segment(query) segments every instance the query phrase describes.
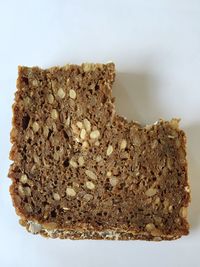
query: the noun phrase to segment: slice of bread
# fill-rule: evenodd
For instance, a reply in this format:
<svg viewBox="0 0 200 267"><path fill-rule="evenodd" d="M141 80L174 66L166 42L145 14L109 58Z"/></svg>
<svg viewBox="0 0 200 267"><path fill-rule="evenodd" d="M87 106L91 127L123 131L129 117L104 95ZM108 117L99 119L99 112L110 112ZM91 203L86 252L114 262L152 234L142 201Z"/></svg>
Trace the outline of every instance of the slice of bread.
<svg viewBox="0 0 200 267"><path fill-rule="evenodd" d="M13 127L11 134L12 147L9 158L14 161L10 168L9 177L13 180L10 190L16 211L21 218L20 222L28 231L50 237L55 237L75 239L119 239L170 240L188 234L187 209L190 199L185 146L186 140L184 132L178 128L178 120L174 119L168 122L160 120L153 125L144 127L134 122L129 122L115 113L114 99L112 95L112 86L115 75L115 68L113 63L102 64L67 65L63 67L55 67L44 70L37 67L19 67L19 76L17 82L17 90L13 107Z"/></svg>

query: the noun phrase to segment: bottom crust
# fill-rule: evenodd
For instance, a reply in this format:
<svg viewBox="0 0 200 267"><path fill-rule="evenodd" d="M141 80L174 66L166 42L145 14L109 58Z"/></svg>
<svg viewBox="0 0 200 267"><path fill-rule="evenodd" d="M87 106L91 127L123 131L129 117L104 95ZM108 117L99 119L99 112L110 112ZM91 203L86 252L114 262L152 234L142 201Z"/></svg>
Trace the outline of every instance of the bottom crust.
<svg viewBox="0 0 200 267"><path fill-rule="evenodd" d="M154 236L147 233L146 232L136 233L132 231L128 231L114 230L99 231L83 230L77 230L55 229L48 229L41 225L35 222L29 221L22 221L21 219L20 224L22 225L30 232L33 234L39 234L45 237L76 240L82 240L86 239L97 240L139 240L156 241L169 240L173 240L177 239L181 237L181 235L166 235Z"/></svg>

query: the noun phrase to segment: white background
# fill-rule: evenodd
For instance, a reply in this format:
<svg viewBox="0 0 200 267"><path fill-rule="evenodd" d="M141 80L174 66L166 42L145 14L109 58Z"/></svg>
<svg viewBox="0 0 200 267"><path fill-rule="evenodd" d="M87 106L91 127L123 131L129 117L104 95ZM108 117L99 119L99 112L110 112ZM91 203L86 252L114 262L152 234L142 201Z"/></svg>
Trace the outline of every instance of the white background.
<svg viewBox="0 0 200 267"><path fill-rule="evenodd" d="M79 267L161 266L166 267L200 266L200 134L200 0L167 0L103 1L75 0L42 1L37 0L31 1L7 1L0 0L0 267L23 267L27 266L58 267L62 266ZM130 119L134 119L144 123L152 123L161 117L167 119L174 117L182 118L181 125L188 135L188 149L189 169L192 192L192 200L189 217L191 225L191 234L176 241L155 243L154 242L130 241L126 242L116 241L89 241L47 240L41 237L28 234L19 224L8 191L10 181L7 177L9 165L8 155L10 147L9 136L11 125L11 107L13 100L17 75L17 65L22 65L47 67L69 63L94 62L106 62L111 60L116 63L117 75L114 92L118 112Z"/></svg>

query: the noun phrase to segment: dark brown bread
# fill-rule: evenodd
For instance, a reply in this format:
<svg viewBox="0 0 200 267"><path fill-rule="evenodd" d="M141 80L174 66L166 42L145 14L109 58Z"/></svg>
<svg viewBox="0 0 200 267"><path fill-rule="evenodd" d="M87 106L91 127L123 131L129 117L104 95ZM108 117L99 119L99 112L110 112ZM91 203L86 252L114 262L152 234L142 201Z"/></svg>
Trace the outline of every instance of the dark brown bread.
<svg viewBox="0 0 200 267"><path fill-rule="evenodd" d="M174 119L169 122L161 120L150 126L143 127L134 122L130 122L115 114L114 100L111 89L115 76L114 64L94 64L70 65L43 70L37 67L20 67L14 106L13 128L11 133L12 149L9 157L14 161L10 168L9 177L13 180L10 190L16 211L21 218L20 223L33 233L39 233L45 236L76 239L119 239L170 240L188 234L187 209L190 197L187 173L187 167L185 145L186 140L184 132L178 128L178 120Z"/></svg>

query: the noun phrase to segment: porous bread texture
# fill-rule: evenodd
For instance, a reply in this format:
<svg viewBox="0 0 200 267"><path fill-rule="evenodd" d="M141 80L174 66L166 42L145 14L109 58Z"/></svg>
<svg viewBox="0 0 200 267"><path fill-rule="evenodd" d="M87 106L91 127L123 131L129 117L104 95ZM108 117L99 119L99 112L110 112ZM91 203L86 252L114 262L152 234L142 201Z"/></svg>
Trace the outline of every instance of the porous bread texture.
<svg viewBox="0 0 200 267"><path fill-rule="evenodd" d="M178 120L165 121L161 120L152 125L144 127L135 122L130 122L116 114L112 90L115 74L114 63L107 64L95 64L67 65L63 67L55 67L44 70L37 67L19 67L19 75L17 83L17 90L13 107L13 127L11 134L12 148L9 156L13 162L10 168L9 177L13 180L10 190L16 211L21 218L21 224L26 227L28 231L55 238L86 239L119 239L126 240L135 239L154 240L158 241L175 239L189 233L189 225L187 221L187 209L190 199L190 191L188 183L186 153L185 148L186 138L184 132L178 128Z"/></svg>

